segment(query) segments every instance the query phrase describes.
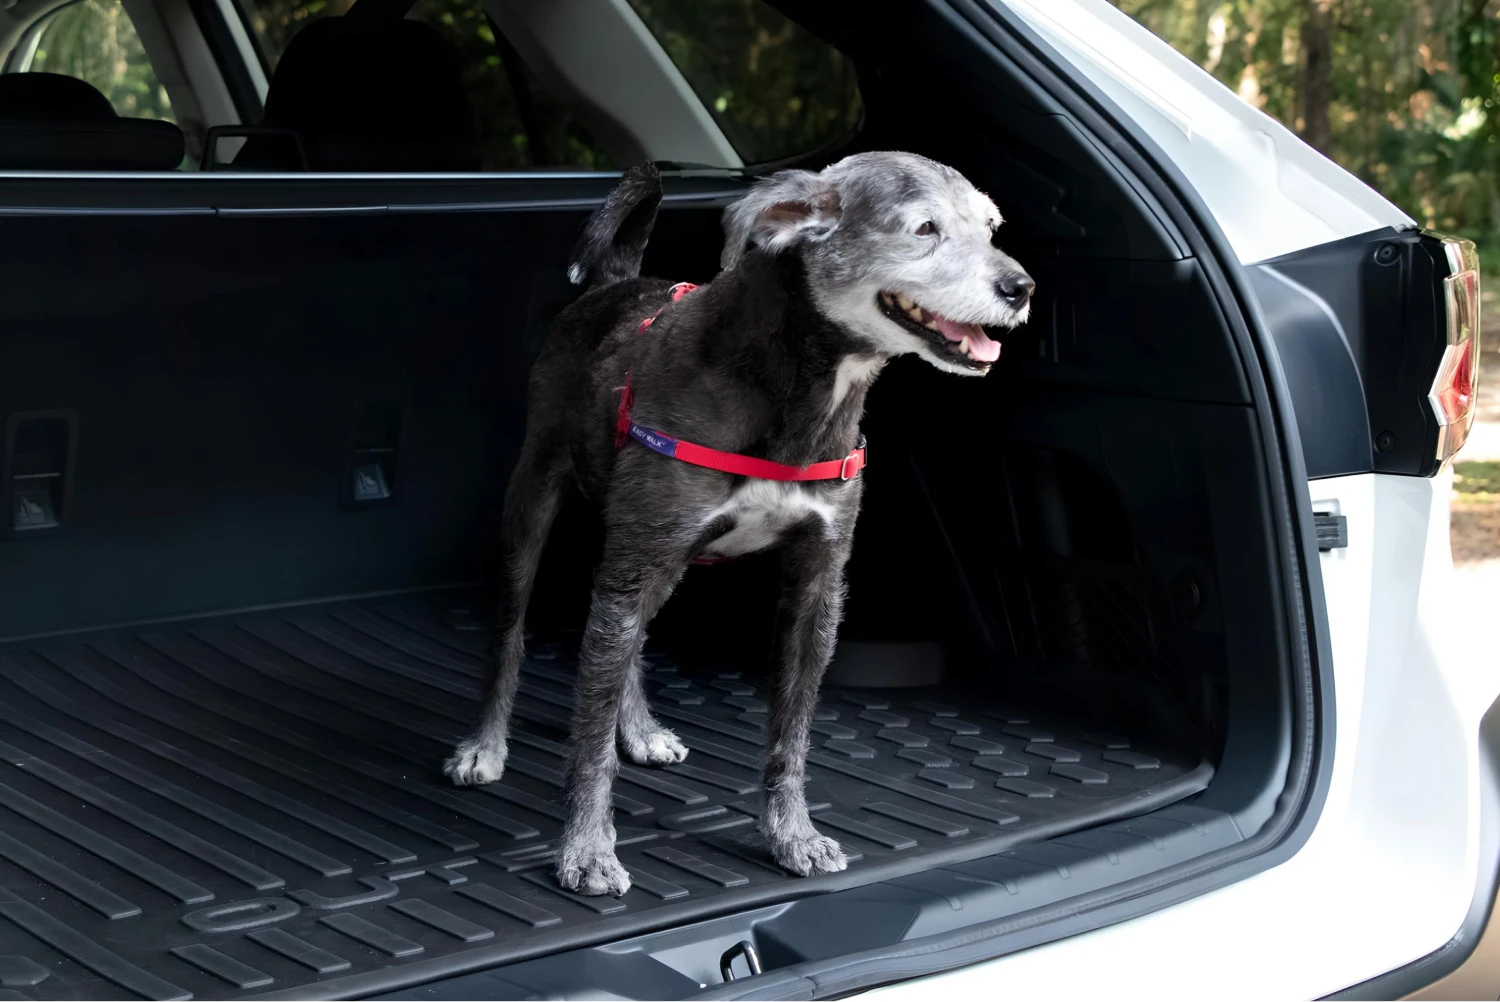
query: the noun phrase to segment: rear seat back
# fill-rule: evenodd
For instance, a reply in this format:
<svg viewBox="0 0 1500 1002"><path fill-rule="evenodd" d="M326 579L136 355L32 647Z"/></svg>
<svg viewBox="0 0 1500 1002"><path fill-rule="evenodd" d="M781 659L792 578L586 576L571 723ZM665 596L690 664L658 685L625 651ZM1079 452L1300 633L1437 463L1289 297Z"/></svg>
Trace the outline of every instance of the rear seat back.
<svg viewBox="0 0 1500 1002"><path fill-rule="evenodd" d="M474 116L457 53L433 27L413 20L380 21L343 16L308 23L291 41L281 58L267 95L262 126L296 132L312 171L467 172L480 170L481 156ZM289 143L252 136L233 162L234 169L301 170Z"/></svg>
<svg viewBox="0 0 1500 1002"><path fill-rule="evenodd" d="M168 121L119 117L103 94L83 80L50 72L0 74L0 170L115 170L119 171L176 170L184 158L184 141L181 131Z"/></svg>

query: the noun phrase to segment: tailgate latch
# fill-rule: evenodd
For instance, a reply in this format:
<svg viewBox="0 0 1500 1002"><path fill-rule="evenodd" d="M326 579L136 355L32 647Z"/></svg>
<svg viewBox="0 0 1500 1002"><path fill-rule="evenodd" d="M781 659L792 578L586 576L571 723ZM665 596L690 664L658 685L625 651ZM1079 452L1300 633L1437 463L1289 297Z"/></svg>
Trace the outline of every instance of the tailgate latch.
<svg viewBox="0 0 1500 1002"><path fill-rule="evenodd" d="M1314 512L1314 523L1318 548L1321 553L1337 548L1347 548L1348 542L1347 517L1327 512Z"/></svg>

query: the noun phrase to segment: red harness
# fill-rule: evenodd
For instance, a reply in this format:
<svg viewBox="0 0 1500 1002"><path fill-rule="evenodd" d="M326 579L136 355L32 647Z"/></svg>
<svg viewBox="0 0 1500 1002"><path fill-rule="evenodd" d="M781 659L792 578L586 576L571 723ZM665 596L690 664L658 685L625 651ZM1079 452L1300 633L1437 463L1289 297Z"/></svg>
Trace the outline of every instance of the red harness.
<svg viewBox="0 0 1500 1002"><path fill-rule="evenodd" d="M867 453L863 442L842 459L813 463L805 468L713 449L675 438L633 422L630 415L633 404L633 368L628 370L619 405L615 439L616 448L622 448L627 441L633 440L663 455L695 465L750 478L790 482L839 479L852 480L867 464ZM679 283L671 288L672 303L698 288L694 283ZM645 332L667 307L663 308L641 322L637 332Z"/></svg>

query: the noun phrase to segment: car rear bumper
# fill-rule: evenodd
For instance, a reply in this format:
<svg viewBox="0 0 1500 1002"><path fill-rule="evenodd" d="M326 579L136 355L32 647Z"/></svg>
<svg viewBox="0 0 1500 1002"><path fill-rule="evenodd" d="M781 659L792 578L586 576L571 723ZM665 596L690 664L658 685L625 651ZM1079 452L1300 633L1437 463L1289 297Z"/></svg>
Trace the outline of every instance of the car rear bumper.
<svg viewBox="0 0 1500 1002"><path fill-rule="evenodd" d="M1469 912L1458 931L1437 950L1413 962L1328 997L1336 999L1412 999L1437 1002L1450 999L1493 998L1500 996L1500 922L1495 914L1496 892L1500 882L1500 702L1492 706L1481 723L1479 865Z"/></svg>

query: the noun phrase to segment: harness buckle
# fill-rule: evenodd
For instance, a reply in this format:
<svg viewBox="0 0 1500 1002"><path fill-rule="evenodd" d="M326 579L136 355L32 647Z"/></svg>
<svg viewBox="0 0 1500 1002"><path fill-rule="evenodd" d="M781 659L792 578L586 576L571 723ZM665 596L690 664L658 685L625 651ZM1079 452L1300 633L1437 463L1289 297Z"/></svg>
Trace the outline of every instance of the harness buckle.
<svg viewBox="0 0 1500 1002"><path fill-rule="evenodd" d="M864 435L860 434L855 449L842 461L840 469L840 481L846 481L858 475L860 470L867 464L867 443ZM863 461L861 466L855 469L853 473L849 473L849 464L858 458Z"/></svg>

